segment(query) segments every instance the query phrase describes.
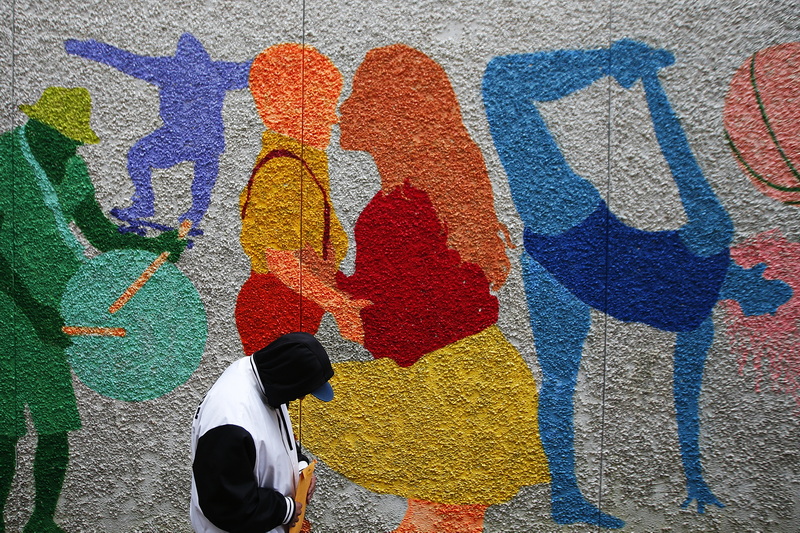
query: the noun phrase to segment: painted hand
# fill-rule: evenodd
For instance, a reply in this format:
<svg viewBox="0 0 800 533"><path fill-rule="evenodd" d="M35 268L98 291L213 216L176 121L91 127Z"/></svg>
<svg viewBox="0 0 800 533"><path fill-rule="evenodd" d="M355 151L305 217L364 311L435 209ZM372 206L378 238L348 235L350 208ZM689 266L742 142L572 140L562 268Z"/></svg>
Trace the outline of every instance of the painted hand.
<svg viewBox="0 0 800 533"><path fill-rule="evenodd" d="M645 76L655 74L658 70L674 63L674 57L669 51L652 48L643 43L627 39L623 39L614 43L609 50L610 58L609 75L613 76L624 88L628 89L632 87L637 80Z"/></svg>
<svg viewBox="0 0 800 533"><path fill-rule="evenodd" d="M333 314L336 319L341 334L344 338L358 343L364 345L364 333L363 324L360 313L362 309L372 304L372 301L361 299L345 299L343 304L338 309L333 310Z"/></svg>
<svg viewBox="0 0 800 533"><path fill-rule="evenodd" d="M84 55L88 53L92 45L91 46L92 40L82 41L74 39L67 39L64 43L65 49L67 53L75 55Z"/></svg>
<svg viewBox="0 0 800 533"><path fill-rule="evenodd" d="M48 306L37 306L37 309L27 309L26 313L30 320L40 340L44 343L57 348L64 349L72 345L72 341L70 337L63 332L62 328L65 324L63 318L57 310Z"/></svg>
<svg viewBox="0 0 800 533"><path fill-rule="evenodd" d="M178 230L174 230L172 231L164 232L152 240L153 244L152 250L158 253L166 251L170 253L168 260L174 263L178 261L182 252L187 245L187 241L178 237Z"/></svg>

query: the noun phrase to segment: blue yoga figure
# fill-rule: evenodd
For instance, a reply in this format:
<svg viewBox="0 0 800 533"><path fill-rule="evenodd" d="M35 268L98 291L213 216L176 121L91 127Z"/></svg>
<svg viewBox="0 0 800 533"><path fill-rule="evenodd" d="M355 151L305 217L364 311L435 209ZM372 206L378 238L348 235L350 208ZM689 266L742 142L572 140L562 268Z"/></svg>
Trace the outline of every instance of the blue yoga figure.
<svg viewBox="0 0 800 533"><path fill-rule="evenodd" d="M158 57L141 56L94 40L80 41L67 39L65 46L66 52L111 66L130 76L149 82L160 89L160 115L164 125L135 143L128 153L128 172L135 188L131 206L126 208L114 208L111 212L114 216L130 224L130 230L144 233L144 226L168 229L145 220L155 214L154 197L151 179L152 169L169 168L185 161L194 162L194 177L191 188L192 196L192 207L179 217L179 221L191 220L196 235L197 228L209 206L211 194L218 172L220 154L225 150L222 110L224 98L227 91L247 88L250 62L235 62L213 61L201 43L188 32L180 36L174 56Z"/></svg>
<svg viewBox="0 0 800 533"><path fill-rule="evenodd" d="M575 473L573 399L584 341L590 329L590 309L596 309L623 321L644 323L675 334L673 389L681 455L688 491L684 507L695 501L701 514L709 504L724 507L704 481L699 446L698 402L705 359L715 334L711 313L718 299L737 299L747 315L772 313L791 296L791 289L780 280L763 280L764 264L745 270L732 261L728 251L735 231L730 218L705 179L659 81L658 71L674 62L672 54L635 41L620 40L607 49L558 51L497 57L488 64L483 81L483 96L491 133L510 184L514 203L525 226L522 268L537 356L543 373L539 409L540 430L552 478L551 511L553 519L560 524L583 522L607 528L621 528L625 522L600 510L580 493ZM536 103L557 100L586 87L609 75L628 90L641 80L660 149L676 183L688 222L678 230L646 232L626 225L613 214L594 186L570 168L536 107Z"/></svg>

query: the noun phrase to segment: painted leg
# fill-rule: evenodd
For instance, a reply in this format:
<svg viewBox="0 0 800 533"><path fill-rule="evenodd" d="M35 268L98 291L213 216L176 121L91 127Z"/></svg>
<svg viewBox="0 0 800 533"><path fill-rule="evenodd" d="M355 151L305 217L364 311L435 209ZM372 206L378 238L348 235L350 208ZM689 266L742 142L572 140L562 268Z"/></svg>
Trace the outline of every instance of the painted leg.
<svg viewBox="0 0 800 533"><path fill-rule="evenodd" d="M211 194L218 174L219 166L219 160L217 155L208 160L197 159L194 165L194 177L191 189L192 193L192 206L188 211L179 217L179 222L186 220L191 220L193 228L198 229L200 224L210 204Z"/></svg>
<svg viewBox="0 0 800 533"><path fill-rule="evenodd" d="M24 529L24 533L64 533L62 529L55 524L54 518L68 464L69 454L67 432L48 435L39 435L34 463L35 505L33 513Z"/></svg>
<svg viewBox="0 0 800 533"><path fill-rule="evenodd" d="M710 316L700 327L692 331L678 333L676 341L674 367L674 396L681 454L687 485L688 498L680 506L687 507L693 500L697 500L698 512L704 513L706 504L713 504L719 507L725 507L713 494L703 478L699 442L699 401L705 358L713 340L714 326Z"/></svg>
<svg viewBox="0 0 800 533"><path fill-rule="evenodd" d="M151 217L155 214L154 195L152 185L152 169L166 169L184 161L190 160L184 150L185 139L171 131L167 127L163 127L138 141L131 149L128 154L128 172L135 189L131 206L123 209L115 208L111 210L111 214L122 220L135 223L138 219Z"/></svg>
<svg viewBox="0 0 800 533"><path fill-rule="evenodd" d="M471 505L441 504L421 500L409 499L407 511L401 523L392 533L482 533L485 512L488 506L484 505Z"/></svg>
<svg viewBox="0 0 800 533"><path fill-rule="evenodd" d="M151 180L153 164L152 157L152 152L157 149L158 138L155 133L139 140L129 151L127 169L135 190L130 207L124 208L115 207L111 210L111 214L122 221L133 222L141 218L151 217L155 214L154 197Z"/></svg>
<svg viewBox="0 0 800 533"><path fill-rule="evenodd" d="M590 308L571 294L525 253L523 257L523 273L537 355L543 374L543 381L539 396L539 428L551 475L551 512L553 520L560 524L585 523L608 528L620 528L624 525L623 521L603 512L584 497L579 489L575 472L575 460L573 414L574 410L573 399L584 342L590 326Z"/></svg>
<svg viewBox="0 0 800 533"><path fill-rule="evenodd" d="M18 441L19 437L0 436L0 533L5 533L5 526L4 513L6 502L10 492L16 469L16 445Z"/></svg>

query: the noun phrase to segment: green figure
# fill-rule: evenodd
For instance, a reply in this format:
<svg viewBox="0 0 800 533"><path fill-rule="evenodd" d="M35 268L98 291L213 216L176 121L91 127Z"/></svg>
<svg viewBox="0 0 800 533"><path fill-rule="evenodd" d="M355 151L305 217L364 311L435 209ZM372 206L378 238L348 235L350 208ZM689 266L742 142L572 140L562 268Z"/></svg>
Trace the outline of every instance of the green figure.
<svg viewBox="0 0 800 533"><path fill-rule="evenodd" d="M73 222L93 246L102 251L123 248L137 248L157 253L170 251L169 261L177 261L185 245L173 231L151 239L120 231L105 216L95 197L95 192L84 161L76 152L80 145L100 142L89 122L91 107L90 95L86 89L51 87L46 89L36 104L19 106L29 119L24 125L0 136L0 533L5 531L3 513L16 469L16 443L26 433L25 406L30 412L38 437L34 463L35 507L24 533L63 532L53 521L69 459L67 432L81 428L81 424L65 349L73 343L62 330L64 323L58 309L66 284L85 260L84 249L68 225Z"/></svg>

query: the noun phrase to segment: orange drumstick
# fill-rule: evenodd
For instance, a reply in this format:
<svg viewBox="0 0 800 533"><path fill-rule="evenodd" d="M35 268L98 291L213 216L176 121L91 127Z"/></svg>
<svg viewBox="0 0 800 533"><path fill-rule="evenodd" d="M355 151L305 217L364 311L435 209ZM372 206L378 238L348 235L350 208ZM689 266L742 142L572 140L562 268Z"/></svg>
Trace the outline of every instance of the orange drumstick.
<svg viewBox="0 0 800 533"><path fill-rule="evenodd" d="M101 327L91 327L69 326L63 326L62 331L66 334L72 336L84 335L103 336L125 337L126 333L125 328Z"/></svg>
<svg viewBox="0 0 800 533"><path fill-rule="evenodd" d="M154 274L167 259L171 252L165 251L160 254L122 294L109 308L109 312L113 314L123 307ZM179 227L178 238L185 238L191 227L192 223L188 220L184 220Z"/></svg>

